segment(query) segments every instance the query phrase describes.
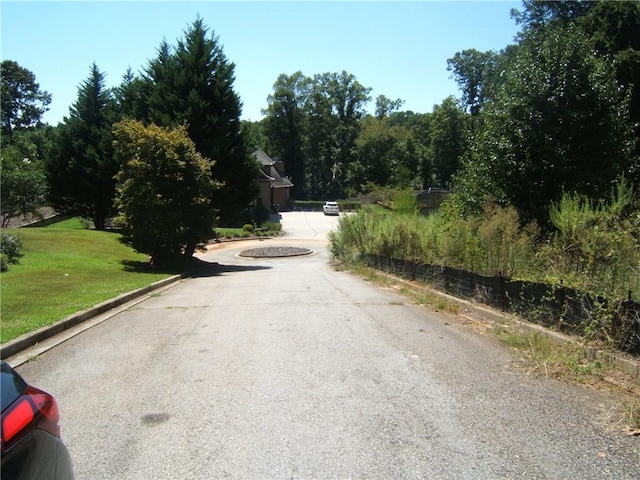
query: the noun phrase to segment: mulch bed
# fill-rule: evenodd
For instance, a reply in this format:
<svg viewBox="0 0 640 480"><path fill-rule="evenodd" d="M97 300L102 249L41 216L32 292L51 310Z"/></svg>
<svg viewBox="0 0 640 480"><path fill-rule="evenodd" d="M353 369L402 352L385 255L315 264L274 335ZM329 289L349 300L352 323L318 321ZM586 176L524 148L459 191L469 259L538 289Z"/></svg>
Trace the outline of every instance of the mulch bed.
<svg viewBox="0 0 640 480"><path fill-rule="evenodd" d="M260 258L287 257L292 256L310 255L308 254L314 253L309 249L297 247L282 247L275 246L271 247L256 248L245 250L239 253L239 256L243 257Z"/></svg>

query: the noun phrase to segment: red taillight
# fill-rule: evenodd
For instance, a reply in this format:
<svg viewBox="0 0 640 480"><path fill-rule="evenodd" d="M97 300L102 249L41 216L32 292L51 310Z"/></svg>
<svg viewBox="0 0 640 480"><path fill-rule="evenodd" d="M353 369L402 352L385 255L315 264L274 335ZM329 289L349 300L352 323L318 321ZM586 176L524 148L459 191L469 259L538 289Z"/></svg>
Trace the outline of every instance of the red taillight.
<svg viewBox="0 0 640 480"><path fill-rule="evenodd" d="M50 395L36 388L29 386L23 395L14 402L2 416L2 449L3 451L16 440L32 430L39 429L45 430L55 436L59 436L60 430L58 423L59 419L59 414L57 405L54 398Z"/></svg>

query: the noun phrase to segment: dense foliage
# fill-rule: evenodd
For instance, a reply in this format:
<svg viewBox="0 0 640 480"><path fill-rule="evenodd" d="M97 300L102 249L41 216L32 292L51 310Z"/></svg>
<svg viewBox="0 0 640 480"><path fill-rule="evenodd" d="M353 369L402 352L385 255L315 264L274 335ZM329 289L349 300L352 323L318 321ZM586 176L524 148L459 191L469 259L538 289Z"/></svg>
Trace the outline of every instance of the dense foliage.
<svg viewBox="0 0 640 480"><path fill-rule="evenodd" d="M253 201L257 193L255 182L258 172L258 167L249 149L248 141L242 131L240 122L241 100L233 88L235 65L226 58L218 38L207 29L200 18L191 24L174 48L163 42L158 49L156 58L150 61L141 78L139 89L143 111L133 112L134 117L145 122L167 127L186 125L187 132L200 154L211 160L211 178L223 184L214 194L214 200L224 221L231 222L238 219L242 211Z"/></svg>
<svg viewBox="0 0 640 480"><path fill-rule="evenodd" d="M449 63L463 92L463 101L474 116L473 131L465 161L453 184L466 212L478 212L484 201L492 197L501 204L514 206L524 220L537 220L544 228L549 228L547 209L551 201L559 201L564 192L575 192L593 199L603 199L624 175L638 187L639 173L637 110L636 101L640 61L637 34L640 29L640 5L636 2L541 2L524 1L524 12L515 12L514 17L524 28L516 43L499 53L469 50L455 55Z"/></svg>
<svg viewBox="0 0 640 480"><path fill-rule="evenodd" d="M7 227L10 221L19 217L38 216L40 207L44 206L47 189L43 163L50 146L51 128L41 125L41 119L51 100L50 94L40 89L33 73L13 61L4 60L0 68L1 85L0 100L1 128L0 183L0 207L2 219L2 227Z"/></svg>
<svg viewBox="0 0 640 480"><path fill-rule="evenodd" d="M114 214L115 177L120 166L113 149L112 126L117 119L116 107L112 93L105 85L105 75L93 63L89 76L79 87L77 100L70 109L70 113L57 128L53 148L47 163L47 174L49 185L49 202L58 211L83 217L92 221L96 229L105 230L108 221Z"/></svg>
<svg viewBox="0 0 640 480"><path fill-rule="evenodd" d="M46 112L51 101L51 95L40 88L33 73L12 60L3 60L0 67L0 119L3 142L12 137L14 131L39 125L42 115Z"/></svg>
<svg viewBox="0 0 640 480"><path fill-rule="evenodd" d="M365 115L365 106L370 99L369 95L370 89L360 84L352 74L344 72L317 74L312 78L305 77L300 71L290 75L280 75L274 86L274 93L268 97L267 117L264 122L269 151L290 165L295 198L336 198L343 195L357 158L355 143L361 128L360 121Z"/></svg>
<svg viewBox="0 0 640 480"><path fill-rule="evenodd" d="M460 87L461 98L447 97L428 114L401 110L404 101L379 95L373 100L371 90L347 71L281 74L275 81L261 122L240 121L241 101L234 89L234 65L225 55L219 40L198 17L174 46L163 40L152 59L137 74L129 69L116 89L106 89L103 73L93 64L89 78L80 85L77 100L62 123L41 136L31 134L43 130L39 120L51 97L39 88L32 73L12 61L3 61L2 96L2 186L3 218L37 212L44 194L57 210L82 215L102 229L115 214L115 176L121 168L113 150L112 125L125 118L171 128L183 126L198 152L209 161L210 179L221 186L213 190L211 199L221 222L241 224L242 214L256 197L257 165L249 152L258 147L284 162L286 175L293 181L292 200L322 200L355 197L384 189L424 189L435 185L453 188L453 208L462 219L483 216L487 203L514 210L521 225L535 222L547 236L557 231L548 209L569 194L597 206L627 180L637 195L640 181L640 2L526 1L512 16L522 29L512 44L499 51L482 52L471 47L453 54L446 66ZM46 165L46 182L42 183L42 164ZM373 114L367 112L374 100Z"/></svg>
<svg viewBox="0 0 640 480"><path fill-rule="evenodd" d="M201 156L190 139L184 126L168 129L154 125L146 127L140 122L129 120L117 123L114 127L114 136L118 155L122 165L117 177L118 184L116 202L119 212L118 222L122 225L125 238L137 251L150 254L153 264L160 264L183 256L190 259L198 244L213 237L215 211L211 198L216 185L211 179L210 172L211 162Z"/></svg>
<svg viewBox="0 0 640 480"><path fill-rule="evenodd" d="M264 139L262 147L272 155L283 160L294 186L292 194L296 200L341 198L367 193L378 186L422 189L424 185L447 184L459 166L466 143L467 119L454 98L446 99L433 115L398 111L404 102L400 99L392 100L381 94L375 100L375 115L367 114L366 107L371 100L370 93L371 89L360 84L352 74L343 71L339 73L324 73L308 77L299 72L289 75L281 74L274 85L274 91L267 99L266 117L260 124Z"/></svg>
<svg viewBox="0 0 640 480"><path fill-rule="evenodd" d="M43 159L46 155L50 144L50 129L38 129L22 130L14 132L11 140L3 144L2 154L0 158L0 211L2 218L2 228L7 227L12 220L21 218L26 219L41 217L40 209L46 204L47 184Z"/></svg>
<svg viewBox="0 0 640 480"><path fill-rule="evenodd" d="M554 226L554 234L544 234L535 223L523 225L516 208L487 203L480 214L462 216L454 202L445 203L440 211L426 217L418 214L408 206L407 198L394 202L395 214L382 214L360 210L357 214L341 218L339 231L331 236L331 250L335 257L348 261L366 254L384 255L388 257L462 269L489 276L502 275L510 278L569 286L594 295L603 295L616 300L625 299L630 291L640 299L640 217L637 198L628 183L624 182L604 201L595 202L576 194L564 194L561 199L551 205L549 222Z"/></svg>

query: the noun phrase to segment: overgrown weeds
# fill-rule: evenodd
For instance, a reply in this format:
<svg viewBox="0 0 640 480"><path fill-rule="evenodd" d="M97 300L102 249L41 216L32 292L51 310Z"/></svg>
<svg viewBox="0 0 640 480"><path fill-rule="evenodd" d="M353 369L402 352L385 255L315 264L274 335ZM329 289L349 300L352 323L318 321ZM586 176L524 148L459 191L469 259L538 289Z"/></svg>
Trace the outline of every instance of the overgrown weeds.
<svg viewBox="0 0 640 480"><path fill-rule="evenodd" d="M604 353L595 350L579 344L561 343L552 340L538 332L525 332L503 324L494 327L493 332L500 341L514 350L520 358L520 365L530 373L585 385L614 392L619 403L611 407L605 420L609 424L634 433L640 428L640 389L636 381L629 376L609 366Z"/></svg>
<svg viewBox="0 0 640 480"><path fill-rule="evenodd" d="M342 217L338 231L330 235L330 251L335 258L349 262L367 255L463 270L486 276L500 276L515 280L538 283L578 292L592 303L586 320L572 327L588 340L626 351L634 351L639 343L640 320L633 318L623 306L626 299L640 301L640 201L634 197L633 188L622 179L607 201L592 201L582 196L566 194L550 207L550 218L555 230L543 233L536 223L522 225L515 209L487 203L481 215L463 215L454 202L444 203L441 210L426 217L419 215L404 199L398 212L382 215L364 210L355 215ZM560 320L555 319L552 323L563 322L562 314Z"/></svg>
<svg viewBox="0 0 640 480"><path fill-rule="evenodd" d="M399 212L382 215L362 210L355 215L342 217L337 232L330 236L330 250L334 256L341 259L370 254L467 270L483 275L500 275L516 279L552 284L561 284L600 297L624 300L630 291L640 301L640 207L631 186L622 181L609 200L595 202L578 195L565 194L560 201L550 206L550 217L555 228L554 232L543 234L535 223L523 226L515 209L490 203L486 205L482 214L477 216L464 216L453 203L445 203L440 211L425 217L403 204Z"/></svg>
<svg viewBox="0 0 640 480"><path fill-rule="evenodd" d="M580 195L565 193L559 202L551 204L550 217L555 229L549 241L541 245L537 252L540 260L540 267L546 275L552 278L560 278L575 288L610 298L625 298L629 290L640 296L640 210L634 197L632 188L623 180L612 193L608 201L596 201Z"/></svg>

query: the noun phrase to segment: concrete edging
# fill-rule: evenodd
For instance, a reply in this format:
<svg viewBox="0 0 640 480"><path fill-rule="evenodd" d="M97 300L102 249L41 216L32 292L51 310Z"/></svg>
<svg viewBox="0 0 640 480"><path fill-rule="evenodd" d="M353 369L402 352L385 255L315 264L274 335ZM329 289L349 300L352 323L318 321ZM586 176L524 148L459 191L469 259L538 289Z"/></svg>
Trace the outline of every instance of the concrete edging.
<svg viewBox="0 0 640 480"><path fill-rule="evenodd" d="M377 271L382 275L416 292L426 291L447 300L458 304L475 317L491 323L505 323L509 322L521 330L540 333L559 345L570 343L578 345L576 339L570 336L518 318L514 315L492 309L488 306L474 303L445 293L422 284L418 284L396 277L385 272ZM585 346L585 351L592 355L601 354L605 362L609 365L619 369L636 380L640 380L640 362L612 352L606 352Z"/></svg>
<svg viewBox="0 0 640 480"><path fill-rule="evenodd" d="M43 327L35 331L26 333L10 341L0 345L0 358L5 359L14 355L43 341L75 326L91 318L106 312L109 310L177 281L184 277L181 275L175 275L165 279L155 282L147 286L121 295L98 304L90 308L71 315L51 325Z"/></svg>

